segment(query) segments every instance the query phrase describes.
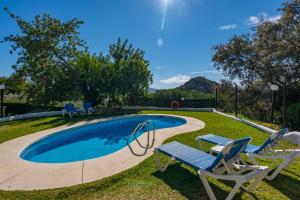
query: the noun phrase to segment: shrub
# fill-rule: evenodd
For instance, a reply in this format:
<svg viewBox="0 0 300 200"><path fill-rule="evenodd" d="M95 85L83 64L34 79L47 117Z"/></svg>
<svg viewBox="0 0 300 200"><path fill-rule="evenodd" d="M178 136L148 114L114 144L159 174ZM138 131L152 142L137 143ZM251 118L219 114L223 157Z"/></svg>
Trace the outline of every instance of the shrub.
<svg viewBox="0 0 300 200"><path fill-rule="evenodd" d="M289 127L294 128L292 129L300 128L300 102L296 103L295 103L288 106L287 111L287 120Z"/></svg>
<svg viewBox="0 0 300 200"><path fill-rule="evenodd" d="M14 103L4 103L5 109L5 116L16 115L30 113L36 112L51 111L56 111L64 109L62 107L50 106L42 106L34 105L23 103L18 103L12 102Z"/></svg>

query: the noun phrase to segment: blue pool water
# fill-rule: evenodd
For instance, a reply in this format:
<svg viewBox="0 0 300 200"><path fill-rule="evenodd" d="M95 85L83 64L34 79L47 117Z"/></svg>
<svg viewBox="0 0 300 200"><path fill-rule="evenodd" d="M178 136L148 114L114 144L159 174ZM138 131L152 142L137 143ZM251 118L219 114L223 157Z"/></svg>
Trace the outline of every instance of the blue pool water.
<svg viewBox="0 0 300 200"><path fill-rule="evenodd" d="M129 136L138 124L147 120L150 120L154 122L156 129L166 128L179 126L185 124L186 120L177 117L153 115L140 115L136 116L132 116L122 117L102 122L95 123L74 128L69 129L55 133L41 139L24 149L20 156L22 159L34 162L47 163L62 163L78 161L96 158L99 157L110 154L123 148L127 145L127 141ZM142 130L138 135L144 134L145 130Z"/></svg>

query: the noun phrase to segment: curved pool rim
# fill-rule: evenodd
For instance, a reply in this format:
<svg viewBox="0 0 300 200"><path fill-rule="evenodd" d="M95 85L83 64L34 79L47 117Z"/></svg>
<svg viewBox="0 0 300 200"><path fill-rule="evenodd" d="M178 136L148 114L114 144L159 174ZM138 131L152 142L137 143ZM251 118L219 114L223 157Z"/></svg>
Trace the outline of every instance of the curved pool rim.
<svg viewBox="0 0 300 200"><path fill-rule="evenodd" d="M70 125L66 125L26 135L0 144L0 157L2 165L0 169L0 190L12 191L19 190L23 190L27 191L36 190L52 189L72 186L95 181L114 175L131 168L137 165L152 155L154 149L150 149L144 156L134 156L128 148L124 148L109 155L98 158L85 161L58 164L40 163L29 162L20 158L19 155L27 146L41 138L61 130L63 130L78 126L120 117L116 117L104 118L80 122ZM199 119L191 117L168 114L154 114L156 115L162 115L179 117L187 120L187 123L178 127L157 130L156 137L155 146L159 146L167 139L177 135L200 130L205 127L205 123ZM132 148L136 150L140 148L138 145L133 144ZM146 138L146 133L139 138L141 141ZM152 114L145 114L148 115L154 115Z"/></svg>
<svg viewBox="0 0 300 200"><path fill-rule="evenodd" d="M132 115L118 116L110 118L106 118L102 121L98 121L78 126L69 128L55 132L40 138L32 142L27 146L19 153L19 157L23 160L30 162L36 163L47 164L60 164L85 161L96 159L100 158L104 156L108 156L127 147L129 145L123 143L121 146L116 149L106 153L102 154L97 152L97 156L87 157L89 158L84 157L79 159L67 161L55 161L57 162L43 161L33 160L28 158L28 152L34 148L39 148L38 144L52 139L56 137L63 136L73 131L79 130L83 131L84 128L92 128L98 125L98 128L102 126L109 125L114 125L114 123L123 122L127 123L131 120L140 120L140 122L136 122L135 126L131 126L132 130L136 127L137 124L146 120L155 120L162 119L169 122L164 123L174 123L175 125L172 124L171 126L167 125L167 127L160 127L156 129L156 131L167 128L173 128L182 126L187 123L187 120L183 118L178 116L166 115L153 114L149 115L145 114L134 114ZM128 134L119 139L127 140L131 131ZM139 134L137 138L139 138L147 132L143 132ZM76 133L82 136L84 133ZM131 139L129 146L133 141ZM58 140L63 138L55 138ZM100 129L100 131L106 131L101 129ZM85 134L89 134L91 132L85 133ZM58 141L52 141L54 142L58 143ZM104 148L110 148L110 146L106 147ZM71 138L64 138L67 139L73 139ZM60 145L64 146L65 144ZM71 143L75 143L76 141ZM59 146L55 148L59 148ZM107 127L110 128L112 127ZM77 136L79 135L74 135Z"/></svg>

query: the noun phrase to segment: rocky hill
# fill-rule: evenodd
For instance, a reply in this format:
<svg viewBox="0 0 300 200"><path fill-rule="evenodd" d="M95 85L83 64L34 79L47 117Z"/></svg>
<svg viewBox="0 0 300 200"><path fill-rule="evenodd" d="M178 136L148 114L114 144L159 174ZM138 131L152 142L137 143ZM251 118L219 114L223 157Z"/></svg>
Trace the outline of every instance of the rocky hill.
<svg viewBox="0 0 300 200"><path fill-rule="evenodd" d="M179 89L191 91L191 90L198 91L206 93L213 93L215 91L215 87L219 84L218 83L210 80L204 77L196 77L194 78L193 78L178 88Z"/></svg>

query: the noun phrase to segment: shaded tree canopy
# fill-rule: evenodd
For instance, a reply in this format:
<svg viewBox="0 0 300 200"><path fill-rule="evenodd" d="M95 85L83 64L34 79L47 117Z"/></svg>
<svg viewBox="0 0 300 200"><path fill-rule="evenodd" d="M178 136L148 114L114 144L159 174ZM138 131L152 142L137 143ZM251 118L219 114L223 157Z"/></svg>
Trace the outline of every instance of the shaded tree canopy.
<svg viewBox="0 0 300 200"><path fill-rule="evenodd" d="M85 52L86 53L79 54L72 65L76 73L77 77L76 81L77 83L77 90L79 95L81 95L81 99L85 102L89 102L93 105L99 104L103 102L106 96L109 92L109 87L111 80L111 75L112 67L108 56L104 56L101 54L98 56Z"/></svg>
<svg viewBox="0 0 300 200"><path fill-rule="evenodd" d="M274 22L262 19L260 24L253 28L253 32L248 34L238 35L240 36L235 35L227 42L218 45L214 47L214 54L212 59L216 68L223 71L225 75L230 77L231 79L238 78L245 84L259 80L268 83L273 83L281 85L285 82L290 85L300 80L300 0L291 0L284 4L279 10L282 14L282 16L278 21Z"/></svg>
<svg viewBox="0 0 300 200"><path fill-rule="evenodd" d="M64 22L58 19L52 18L49 14L38 15L30 22L24 20L20 17L15 15L6 8L4 9L17 24L21 32L20 34L10 35L4 38L2 42L7 42L11 43L11 48L10 53L17 53L18 56L16 64L12 67L15 71L13 75L16 81L26 81L28 85L26 92L29 100L47 104L52 102L65 100L71 97L66 91L71 91L74 86L73 81L76 75L71 67L70 62L75 58L79 51L84 49L85 44L79 37L78 29L83 22L76 19L74 19Z"/></svg>

